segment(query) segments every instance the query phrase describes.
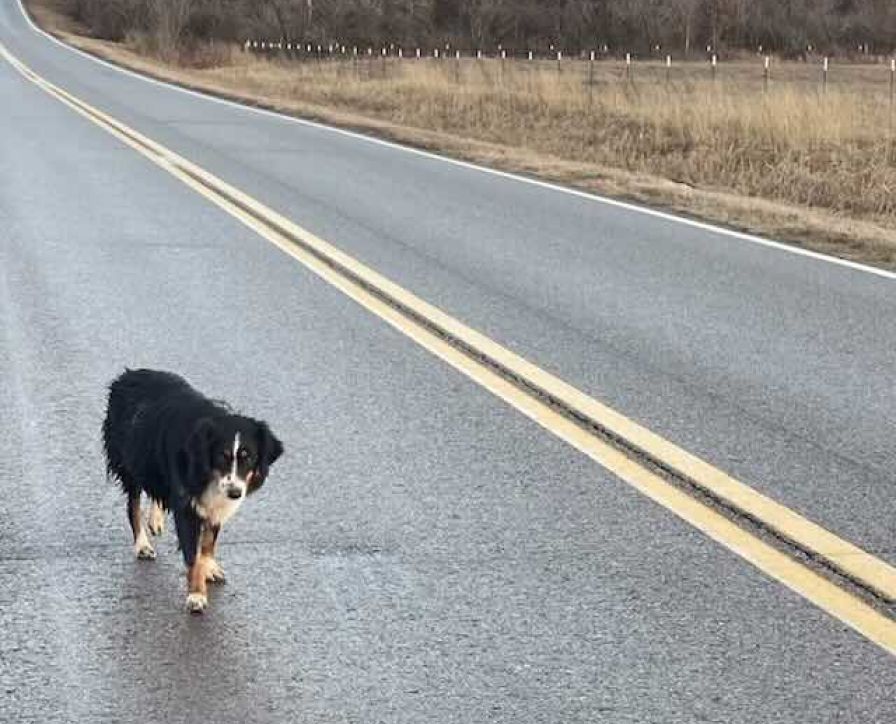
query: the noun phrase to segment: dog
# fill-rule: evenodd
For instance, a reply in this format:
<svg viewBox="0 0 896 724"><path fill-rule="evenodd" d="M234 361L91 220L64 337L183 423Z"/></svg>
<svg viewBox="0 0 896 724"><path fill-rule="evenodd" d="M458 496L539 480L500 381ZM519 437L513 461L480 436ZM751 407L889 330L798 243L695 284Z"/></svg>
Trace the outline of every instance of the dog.
<svg viewBox="0 0 896 724"><path fill-rule="evenodd" d="M146 369L126 370L109 385L107 411L101 428L109 478L118 480L127 497L127 514L133 536L134 553L138 559L153 560L156 555L142 522L140 497L144 492L153 503L148 522L151 534L162 533L166 511L171 511L186 568L188 591L186 606L191 613L202 613L208 605L207 582L222 583L225 575L214 557L221 526L238 510L245 498L263 486L272 464L283 454L283 446L265 422L234 413L225 403L208 399L175 373Z"/></svg>

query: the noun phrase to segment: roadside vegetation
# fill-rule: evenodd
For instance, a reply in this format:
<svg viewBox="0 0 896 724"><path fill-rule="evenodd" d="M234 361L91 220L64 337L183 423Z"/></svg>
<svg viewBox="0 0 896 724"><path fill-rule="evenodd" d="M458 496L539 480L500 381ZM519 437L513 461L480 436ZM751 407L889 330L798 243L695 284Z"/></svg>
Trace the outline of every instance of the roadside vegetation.
<svg viewBox="0 0 896 724"><path fill-rule="evenodd" d="M117 31L118 40L102 40L75 0L29 0L38 20L71 42L122 63L214 92L376 133L462 157L667 207L856 259L896 268L896 145L888 63L834 61L823 86L820 63L772 59L766 81L761 56L730 52L713 74L707 61L637 61L628 67L621 59L541 61L463 58L413 59L367 55L363 45L357 58L336 44L336 53L298 57L282 50L252 53L236 42L200 38L196 17L145 23L144 30ZM179 6L158 1L140 4L145 9Z"/></svg>
<svg viewBox="0 0 896 724"><path fill-rule="evenodd" d="M465 50L505 47L521 51L547 49L552 44L572 54L606 44L617 53L627 51L643 56L659 47L665 52L686 56L702 52L708 45L718 53L762 48L781 57L802 57L813 50L829 55L880 55L892 52L896 39L896 5L883 0L52 0L61 11L79 21L92 36L120 42L132 34L144 34L164 52L191 43L211 40L238 41L248 36L326 44L337 40L346 45L421 44L438 47L447 43Z"/></svg>

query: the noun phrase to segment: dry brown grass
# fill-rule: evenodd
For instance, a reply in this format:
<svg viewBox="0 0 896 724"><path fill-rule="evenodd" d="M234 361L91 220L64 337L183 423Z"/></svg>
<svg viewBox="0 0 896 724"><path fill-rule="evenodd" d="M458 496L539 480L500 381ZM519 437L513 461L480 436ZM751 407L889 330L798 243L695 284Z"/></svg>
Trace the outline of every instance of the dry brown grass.
<svg viewBox="0 0 896 724"><path fill-rule="evenodd" d="M891 159L887 103L866 88L831 88L822 96L816 88L774 83L768 91L746 91L728 81L680 80L668 83L651 81L599 81L591 89L576 68L519 70L520 64L507 64L503 71L499 61L373 63L288 63L246 59L208 72L209 76L260 95L275 94L334 108L349 110L403 125L421 127L543 153L558 158L609 166L672 179L689 185L732 190L744 194L823 208L896 226L896 166Z"/></svg>
<svg viewBox="0 0 896 724"><path fill-rule="evenodd" d="M302 62L256 57L231 48L169 64L148 56L150 49L134 38L127 47L77 37L69 26L66 39L112 59L193 86L384 135L456 155L668 207L840 255L896 267L896 177L891 110L887 101L887 71L879 66L834 67L826 92L821 94L818 71L803 64L774 65L768 91L764 91L759 61L725 65L712 82L705 64L679 65L667 79L663 67L653 64L636 65L628 80L620 63L597 62L592 84L588 62L534 63L493 60L381 60Z"/></svg>

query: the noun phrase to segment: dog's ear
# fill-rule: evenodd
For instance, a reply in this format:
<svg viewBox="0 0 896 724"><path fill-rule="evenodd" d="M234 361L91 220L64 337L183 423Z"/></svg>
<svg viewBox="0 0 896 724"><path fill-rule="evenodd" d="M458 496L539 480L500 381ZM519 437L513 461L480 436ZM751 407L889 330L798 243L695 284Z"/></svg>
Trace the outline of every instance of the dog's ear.
<svg viewBox="0 0 896 724"><path fill-rule="evenodd" d="M182 454L185 487L191 492L200 488L208 481L211 471L211 449L214 437L214 426L210 418L202 418L196 422L187 438Z"/></svg>
<svg viewBox="0 0 896 724"><path fill-rule="evenodd" d="M258 462L249 485L248 493L254 492L263 485L269 471L269 467L283 454L283 446L281 442L271 431L265 422L255 420L258 456Z"/></svg>

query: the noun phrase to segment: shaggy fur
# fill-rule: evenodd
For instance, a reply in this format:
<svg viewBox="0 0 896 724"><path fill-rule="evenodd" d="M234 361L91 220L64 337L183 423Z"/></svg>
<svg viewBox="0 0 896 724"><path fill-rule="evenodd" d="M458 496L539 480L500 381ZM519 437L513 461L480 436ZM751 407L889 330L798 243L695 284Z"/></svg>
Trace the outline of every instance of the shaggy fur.
<svg viewBox="0 0 896 724"><path fill-rule="evenodd" d="M211 401L174 373L144 369L126 371L110 384L106 416L102 428L109 477L117 478L127 496L127 511L137 558L152 559L156 555L144 528L140 508L141 491L159 508L172 511L179 542L187 568L189 610L200 613L207 605L206 581L223 582L223 572L213 557L220 528L248 496L258 490L266 480L271 464L279 458L284 448L265 422L236 414L222 402ZM161 530L159 510L153 509L150 529L155 533Z"/></svg>

